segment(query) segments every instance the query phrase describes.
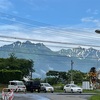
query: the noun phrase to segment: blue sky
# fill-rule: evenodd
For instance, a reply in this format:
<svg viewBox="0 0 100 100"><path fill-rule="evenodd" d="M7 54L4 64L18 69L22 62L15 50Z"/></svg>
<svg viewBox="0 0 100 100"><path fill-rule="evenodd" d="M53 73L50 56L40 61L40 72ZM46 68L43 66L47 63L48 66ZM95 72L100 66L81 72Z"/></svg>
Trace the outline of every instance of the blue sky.
<svg viewBox="0 0 100 100"><path fill-rule="evenodd" d="M100 35L95 33L94 31L97 29L100 29L100 0L0 0L0 35L9 36L19 37L24 38L34 39L48 41L60 42L65 43L69 43L67 44L57 44L43 43L45 44L51 48L53 50L57 50L63 48L67 48L71 46L73 47L76 46L86 45L90 45L90 47L97 46L99 46L100 44ZM0 45L8 44L12 42L13 41L17 41L13 39L0 38ZM71 44L77 44L75 45L69 45ZM8 41L10 42L5 42ZM55 47L56 45L56 49Z"/></svg>

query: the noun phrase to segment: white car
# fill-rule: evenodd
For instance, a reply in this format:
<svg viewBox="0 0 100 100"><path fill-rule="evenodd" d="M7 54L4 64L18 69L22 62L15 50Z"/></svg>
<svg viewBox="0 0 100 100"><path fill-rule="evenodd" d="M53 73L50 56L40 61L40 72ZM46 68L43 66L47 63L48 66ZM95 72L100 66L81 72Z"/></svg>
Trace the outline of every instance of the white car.
<svg viewBox="0 0 100 100"><path fill-rule="evenodd" d="M48 83L41 83L41 91L48 92L54 93L52 92L54 92L54 88Z"/></svg>
<svg viewBox="0 0 100 100"><path fill-rule="evenodd" d="M68 84L64 86L64 90L65 94L67 92L75 93L74 92L82 93L83 89L80 87L74 84Z"/></svg>
<svg viewBox="0 0 100 100"><path fill-rule="evenodd" d="M26 87L22 81L14 80L13 81L9 81L8 89L11 90L11 89L17 92L20 91L26 92L24 91L26 91Z"/></svg>

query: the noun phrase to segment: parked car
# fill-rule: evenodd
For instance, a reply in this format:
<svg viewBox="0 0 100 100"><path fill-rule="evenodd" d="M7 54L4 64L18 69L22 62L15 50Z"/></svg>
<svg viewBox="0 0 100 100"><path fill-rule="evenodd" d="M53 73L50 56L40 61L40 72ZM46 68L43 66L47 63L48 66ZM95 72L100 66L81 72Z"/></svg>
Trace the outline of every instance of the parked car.
<svg viewBox="0 0 100 100"><path fill-rule="evenodd" d="M80 87L74 84L68 84L64 86L64 92L67 93L65 92L70 92L74 93L75 92L82 93L83 89Z"/></svg>
<svg viewBox="0 0 100 100"><path fill-rule="evenodd" d="M29 81L25 82L26 88L26 90L31 92L36 91L40 92L40 86L41 88L40 83L40 81L36 80L32 81L34 80Z"/></svg>
<svg viewBox="0 0 100 100"><path fill-rule="evenodd" d="M48 92L54 93L52 92L54 92L54 88L48 83L41 83L41 91Z"/></svg>
<svg viewBox="0 0 100 100"><path fill-rule="evenodd" d="M24 81L12 80L14 81L9 81L8 89L11 90L12 89L16 92L21 91L25 92L26 91L26 87L23 82Z"/></svg>

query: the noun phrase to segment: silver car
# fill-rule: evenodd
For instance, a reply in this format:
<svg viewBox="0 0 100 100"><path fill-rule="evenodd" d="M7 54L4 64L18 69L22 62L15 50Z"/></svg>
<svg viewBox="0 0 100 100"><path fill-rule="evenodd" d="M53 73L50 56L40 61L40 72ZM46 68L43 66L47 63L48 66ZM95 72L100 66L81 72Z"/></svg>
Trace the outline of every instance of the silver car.
<svg viewBox="0 0 100 100"><path fill-rule="evenodd" d="M41 83L41 91L48 92L54 93L52 92L54 92L54 88L48 83Z"/></svg>
<svg viewBox="0 0 100 100"><path fill-rule="evenodd" d="M80 87L74 84L68 84L64 86L64 90L65 94L67 92L75 93L74 92L82 93L83 89Z"/></svg>

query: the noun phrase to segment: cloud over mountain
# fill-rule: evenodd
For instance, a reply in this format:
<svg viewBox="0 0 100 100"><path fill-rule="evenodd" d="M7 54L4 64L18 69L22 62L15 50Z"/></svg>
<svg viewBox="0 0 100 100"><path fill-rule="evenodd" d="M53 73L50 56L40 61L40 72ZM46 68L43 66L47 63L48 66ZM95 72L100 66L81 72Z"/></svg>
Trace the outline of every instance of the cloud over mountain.
<svg viewBox="0 0 100 100"><path fill-rule="evenodd" d="M84 72L88 72L89 71L91 67L95 67L99 68L100 61L99 63L100 57L100 51L93 48L90 48L88 49L80 47L68 49L62 49L58 51L53 51L44 45L45 44L39 43L31 43L30 41L22 42L18 41L11 44L0 47L0 57L6 58L10 56L8 55L13 52L18 58L31 59L34 61L34 67L36 72L34 74L33 72L33 77L45 77L46 72L50 70L65 71L66 71L70 70L71 66L71 61L72 59L74 63L73 65L73 69L75 70L79 70Z"/></svg>

